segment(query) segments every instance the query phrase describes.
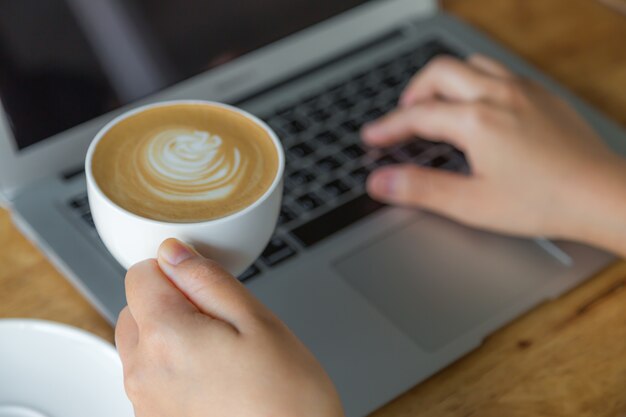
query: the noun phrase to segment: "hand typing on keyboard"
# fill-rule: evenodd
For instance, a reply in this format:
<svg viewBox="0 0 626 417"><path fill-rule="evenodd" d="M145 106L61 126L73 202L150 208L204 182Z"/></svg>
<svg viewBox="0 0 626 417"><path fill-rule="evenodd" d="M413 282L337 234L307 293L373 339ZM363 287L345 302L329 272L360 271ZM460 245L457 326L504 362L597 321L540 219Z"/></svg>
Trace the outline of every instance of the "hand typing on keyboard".
<svg viewBox="0 0 626 417"><path fill-rule="evenodd" d="M331 381L314 358L294 335L235 279L213 262L203 258L175 240L168 240L160 247L158 260L145 261L131 268L126 279L128 306L120 315L116 331L116 341L124 366L125 386L137 417L277 416L320 417L338 417L343 415L339 400Z"/></svg>
<svg viewBox="0 0 626 417"><path fill-rule="evenodd" d="M564 102L533 82L516 76L497 62L482 56L474 56L466 62L452 57L438 57L413 79L401 97L399 109L368 125L361 132L368 145L386 147L404 141L416 135L430 140L448 142L464 152L472 170L470 176L406 164L380 168L368 178L368 191L374 198L388 203L420 207L448 216L466 224L494 231L527 236L545 236L578 240L626 254L626 219L623 208L626 203L626 163L604 145L598 136L577 113Z"/></svg>

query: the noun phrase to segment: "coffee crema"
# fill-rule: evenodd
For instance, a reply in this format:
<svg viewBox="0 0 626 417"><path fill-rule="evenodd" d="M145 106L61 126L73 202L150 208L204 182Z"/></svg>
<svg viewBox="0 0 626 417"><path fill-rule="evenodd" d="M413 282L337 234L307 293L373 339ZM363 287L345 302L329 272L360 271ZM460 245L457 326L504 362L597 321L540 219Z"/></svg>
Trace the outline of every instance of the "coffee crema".
<svg viewBox="0 0 626 417"><path fill-rule="evenodd" d="M124 119L107 131L96 146L91 165L94 179L106 196L119 206L142 217L166 222L187 223L206 221L224 217L237 212L254 203L269 189L278 172L278 152L268 132L252 120L234 111L209 104L171 104L147 109Z"/></svg>

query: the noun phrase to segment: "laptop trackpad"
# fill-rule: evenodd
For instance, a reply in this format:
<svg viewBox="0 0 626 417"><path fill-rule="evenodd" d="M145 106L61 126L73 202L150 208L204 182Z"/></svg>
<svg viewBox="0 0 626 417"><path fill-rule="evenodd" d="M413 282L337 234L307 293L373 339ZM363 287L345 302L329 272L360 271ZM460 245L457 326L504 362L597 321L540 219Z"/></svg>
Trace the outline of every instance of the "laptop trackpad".
<svg viewBox="0 0 626 417"><path fill-rule="evenodd" d="M498 236L469 229L438 217L424 216L418 220L391 234L365 245L356 252L335 262L334 266L341 276L387 318L425 350L432 351L444 346L531 292L540 291L550 278L561 272L564 267L535 244L526 240Z"/></svg>

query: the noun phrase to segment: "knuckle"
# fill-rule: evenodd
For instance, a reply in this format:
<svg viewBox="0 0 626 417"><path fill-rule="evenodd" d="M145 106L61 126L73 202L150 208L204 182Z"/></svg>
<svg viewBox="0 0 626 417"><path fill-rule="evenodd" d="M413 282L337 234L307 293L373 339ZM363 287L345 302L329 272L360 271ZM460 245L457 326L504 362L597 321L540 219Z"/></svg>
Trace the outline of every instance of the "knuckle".
<svg viewBox="0 0 626 417"><path fill-rule="evenodd" d="M140 332L141 341L143 345L149 345L153 344L159 340L162 336L162 325L157 321L151 320L147 320L142 322L139 330Z"/></svg>
<svg viewBox="0 0 626 417"><path fill-rule="evenodd" d="M465 119L464 121L467 129L473 132L478 132L485 129L488 126L493 123L494 119L493 113L491 109L484 105L476 103L467 108L465 112Z"/></svg>
<svg viewBox="0 0 626 417"><path fill-rule="evenodd" d="M138 274L137 269L137 265L134 265L128 270L125 276L124 285L125 283L125 290L127 294L131 292L135 286L135 282L137 278Z"/></svg>
<svg viewBox="0 0 626 417"><path fill-rule="evenodd" d="M156 263L157 262L153 259L149 259L151 260L146 260L139 262L135 264L130 267L127 273L127 277L134 278L143 273L146 269L152 267L154 263Z"/></svg>
<svg viewBox="0 0 626 417"><path fill-rule="evenodd" d="M522 104L526 96L525 91L523 87L518 80L504 80L499 83L498 94L504 102L511 106L516 107Z"/></svg>
<svg viewBox="0 0 626 417"><path fill-rule="evenodd" d="M427 66L427 68L431 68L433 70L445 70L453 68L459 63L458 59L451 56L445 55L441 55L432 59L430 63Z"/></svg>
<svg viewBox="0 0 626 417"><path fill-rule="evenodd" d="M221 267L215 262L211 260L203 260L191 266L186 272L186 283L191 296L196 295L200 296L211 289L211 287L218 285L224 281L225 273Z"/></svg>
<svg viewBox="0 0 626 417"><path fill-rule="evenodd" d="M141 380L140 372L139 372L137 367L133 364L134 365L125 365L123 369L124 383L124 387L126 392L128 396L131 400L142 397L142 390L144 385Z"/></svg>
<svg viewBox="0 0 626 417"><path fill-rule="evenodd" d="M411 120L415 120L420 114L425 113L432 113L436 111L440 108L440 104L436 101L425 101L427 102L420 103L419 108L415 108L411 109L411 117L412 115Z"/></svg>
<svg viewBox="0 0 626 417"><path fill-rule="evenodd" d="M158 293L151 295L149 302L153 305L153 308L167 309L178 304L179 299L176 295L169 293ZM143 318L145 321L145 313ZM162 323L161 326L165 326Z"/></svg>
<svg viewBox="0 0 626 417"><path fill-rule="evenodd" d="M430 130L432 127L430 123L424 123L425 119L428 119L430 116L438 114L439 109L441 109L441 105L435 101L427 101L420 104L407 110L404 117L405 123L408 129L415 133L420 132L423 134L429 134L423 131L426 130Z"/></svg>
<svg viewBox="0 0 626 417"><path fill-rule="evenodd" d="M124 329L124 325L129 318L128 307L126 307L119 316L117 322L114 333L115 340L117 345L119 341L123 341L128 335L121 329Z"/></svg>
<svg viewBox="0 0 626 417"><path fill-rule="evenodd" d="M118 316L117 322L115 322L119 324L116 327L116 331L117 330L122 326L118 326L122 323L122 324L130 320L132 320L132 316L129 308L127 304L121 311Z"/></svg>
<svg viewBox="0 0 626 417"><path fill-rule="evenodd" d="M129 268L126 274L125 279L125 283L126 291L129 292L133 291L139 284L142 278L146 273L154 268L156 264L156 260L145 260L134 265Z"/></svg>
<svg viewBox="0 0 626 417"><path fill-rule="evenodd" d="M150 357L165 361L170 359L173 352L173 347L176 343L177 337L176 333L170 326L154 321L148 321L141 326L140 333L140 342L142 351Z"/></svg>
<svg viewBox="0 0 626 417"><path fill-rule="evenodd" d="M458 64L454 57L446 56L437 56L427 63L424 68L420 71L413 77L413 81L424 78L428 79L435 76L440 73L444 73L449 72L455 69Z"/></svg>
<svg viewBox="0 0 626 417"><path fill-rule="evenodd" d="M129 312L129 308L130 307L126 306L119 312L117 323L118 322L125 319L127 316Z"/></svg>

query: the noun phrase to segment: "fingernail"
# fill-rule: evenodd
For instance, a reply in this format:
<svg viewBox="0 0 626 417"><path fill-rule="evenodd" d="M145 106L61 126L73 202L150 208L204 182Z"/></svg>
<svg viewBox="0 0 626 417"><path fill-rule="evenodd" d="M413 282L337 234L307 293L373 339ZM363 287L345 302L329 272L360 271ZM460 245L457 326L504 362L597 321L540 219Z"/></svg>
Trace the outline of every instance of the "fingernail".
<svg viewBox="0 0 626 417"><path fill-rule="evenodd" d="M397 177L394 171L387 169L388 170L383 170L373 173L371 179L368 181L370 190L372 193L380 197L390 197L394 194L396 186L397 180L396 182Z"/></svg>
<svg viewBox="0 0 626 417"><path fill-rule="evenodd" d="M184 261L193 257L197 255L190 247L175 239L169 239L163 242L159 250L159 256L165 261L169 264L174 266L178 265Z"/></svg>

